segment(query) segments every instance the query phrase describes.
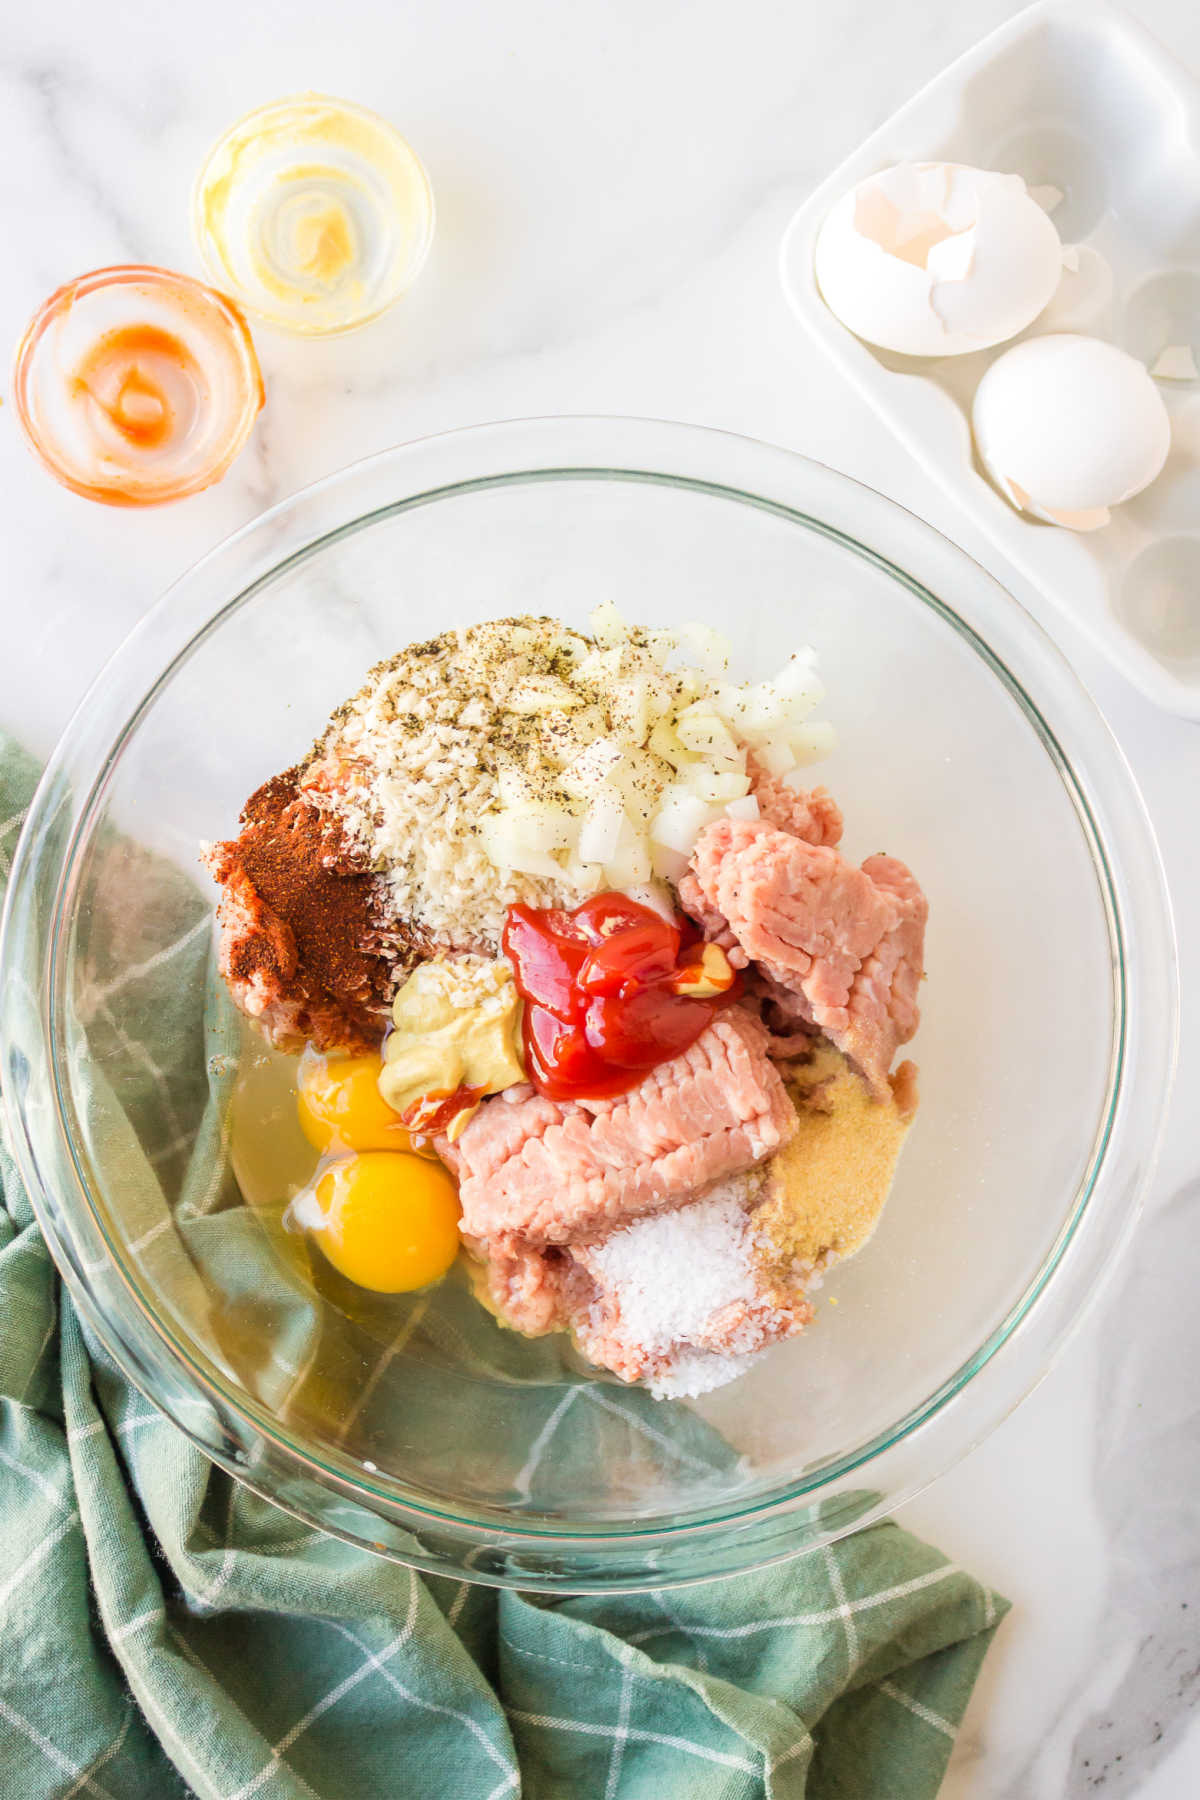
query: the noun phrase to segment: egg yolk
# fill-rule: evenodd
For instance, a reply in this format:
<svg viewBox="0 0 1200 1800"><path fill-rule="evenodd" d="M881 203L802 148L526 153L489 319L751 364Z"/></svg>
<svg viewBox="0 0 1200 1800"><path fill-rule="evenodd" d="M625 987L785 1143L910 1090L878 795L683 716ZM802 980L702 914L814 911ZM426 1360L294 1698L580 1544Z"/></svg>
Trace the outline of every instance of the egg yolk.
<svg viewBox="0 0 1200 1800"><path fill-rule="evenodd" d="M309 1051L301 1058L297 1090L299 1122L309 1142L322 1153L356 1151L408 1151L415 1148L397 1113L383 1100L377 1085L383 1061L372 1055L326 1056Z"/></svg>
<svg viewBox="0 0 1200 1800"><path fill-rule="evenodd" d="M316 1198L326 1222L311 1234L331 1264L350 1281L377 1292L398 1293L419 1289L441 1278L454 1262L459 1246L459 1205L455 1184L441 1164L411 1154L368 1151L335 1161L316 1183Z"/></svg>

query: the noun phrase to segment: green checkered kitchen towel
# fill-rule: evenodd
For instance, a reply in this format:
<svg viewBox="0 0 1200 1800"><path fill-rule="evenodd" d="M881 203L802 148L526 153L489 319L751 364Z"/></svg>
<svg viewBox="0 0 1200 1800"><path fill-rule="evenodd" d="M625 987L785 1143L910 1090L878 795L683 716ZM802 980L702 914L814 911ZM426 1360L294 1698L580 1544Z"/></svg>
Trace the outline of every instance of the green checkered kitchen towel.
<svg viewBox="0 0 1200 1800"><path fill-rule="evenodd" d="M427 1577L296 1523L215 1468L129 1384L82 1327L58 1282L6 1144L0 1143L0 1794L27 1799L159 1800L189 1793L221 1800L376 1800L399 1794L427 1800L640 1800L751 1800L924 1800L937 1792L970 1691L1006 1603L917 1539L884 1522L767 1572L669 1592L553 1600ZM163 1282L182 1294L200 1273L251 1265L256 1297L276 1324L281 1410L299 1405L313 1364L310 1314L261 1299L269 1271L232 1184L212 1176L227 1094L179 1088L170 1031L172 997L210 979L204 899L176 873L164 872L146 943L175 947L138 958L137 919L120 916L122 965L136 972L123 1016L100 994L90 1027L100 1066L124 1060L120 1119L98 1069L95 1128L123 1146L131 1217L143 1211ZM730 1453L685 1407L659 1412L641 1393L585 1382L567 1386L556 1364L553 1380L529 1382L530 1432L559 1469L574 1456L604 1468L632 1468L640 1446L677 1456L698 1481ZM36 772L18 751L0 742L0 887ZM457 1332L457 1354L504 1355L504 1339L474 1307L430 1325L416 1302L402 1329ZM346 1359L364 1387L347 1414L366 1404L360 1345ZM149 1143L168 1100L170 1141ZM478 1316L478 1344L462 1343Z"/></svg>

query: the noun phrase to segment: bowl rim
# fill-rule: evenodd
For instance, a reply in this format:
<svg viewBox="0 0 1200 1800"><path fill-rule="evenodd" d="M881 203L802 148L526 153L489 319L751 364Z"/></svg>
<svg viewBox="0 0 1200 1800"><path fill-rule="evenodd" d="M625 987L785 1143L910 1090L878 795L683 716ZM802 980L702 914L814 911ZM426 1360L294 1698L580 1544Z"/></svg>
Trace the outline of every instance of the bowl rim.
<svg viewBox="0 0 1200 1800"><path fill-rule="evenodd" d="M369 1478L353 1458L307 1452L213 1367L204 1367L157 1314L142 1279L108 1243L133 1319L99 1305L57 1202L43 1182L30 1122L10 1080L3 1083L11 1135L37 1217L60 1269L104 1346L134 1383L214 1460L254 1487L245 1451L211 1441L146 1387L145 1333L187 1383L200 1386L236 1441L249 1442L312 1483L311 1512L261 1485L260 1493L328 1530L321 1489L416 1528L425 1523L473 1542L489 1533L534 1556L566 1546L595 1558L607 1547L686 1542L729 1527L739 1532L812 1506L841 1481L921 1439L932 1458L920 1471L906 1470L875 1508L854 1517L857 1526L894 1509L951 1466L1029 1392L1081 1321L1132 1232L1165 1120L1177 1035L1177 987L1170 905L1154 835L1130 770L1098 710L1045 632L989 573L924 521L853 479L788 450L710 428L612 417L516 420L476 426L396 446L301 489L226 539L170 587L121 646L79 706L46 768L14 860L0 948L0 966L9 969L32 903L31 882L48 807L61 806L71 764L96 770L84 796L72 795L73 830L58 867L38 1019L47 1044L58 1047L59 945L70 914L71 878L121 749L182 659L267 582L347 533L447 495L534 479L630 479L682 486L772 511L866 556L956 630L1008 690L1045 749L1073 805L1096 872L1113 950L1114 1042L1106 1106L1079 1186L1047 1256L998 1326L924 1401L861 1446L738 1504L660 1519L570 1524L556 1518L449 1509ZM1071 1258L1105 1172L1117 1202L1102 1254ZM59 1056L53 1055L55 1128L74 1163L78 1199L104 1231L66 1118ZM1027 686L1026 667L1065 717L1071 755ZM901 532L907 566L914 559L929 573L915 574L871 542L876 529ZM970 1388L979 1422L966 1436L945 1426ZM967 586L973 610L988 613L988 638L959 609ZM0 1068L8 1067L8 1017L0 1021ZM956 606L941 597L947 575L955 577ZM811 491L832 516L807 511ZM364 508L361 496L378 488L382 503ZM122 700L123 723L114 726L113 694ZM164 663L160 639L180 640ZM537 1585L523 1566L518 1585Z"/></svg>

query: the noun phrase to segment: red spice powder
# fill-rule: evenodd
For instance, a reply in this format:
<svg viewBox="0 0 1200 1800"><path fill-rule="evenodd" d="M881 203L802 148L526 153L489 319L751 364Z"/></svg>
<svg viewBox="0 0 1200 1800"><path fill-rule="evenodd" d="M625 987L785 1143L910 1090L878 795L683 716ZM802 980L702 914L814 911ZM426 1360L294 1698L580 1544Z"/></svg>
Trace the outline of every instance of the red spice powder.
<svg viewBox="0 0 1200 1800"><path fill-rule="evenodd" d="M385 1007L401 964L393 937L390 956L382 953L375 878L346 848L340 823L308 798L299 787L299 770L293 769L268 781L246 802L240 837L217 847L216 877L247 906L246 883L261 906L250 906L256 927L229 944L229 975L238 980L266 974L282 996L312 1014L312 1035L326 1047L359 1048L378 1044L383 1032Z"/></svg>

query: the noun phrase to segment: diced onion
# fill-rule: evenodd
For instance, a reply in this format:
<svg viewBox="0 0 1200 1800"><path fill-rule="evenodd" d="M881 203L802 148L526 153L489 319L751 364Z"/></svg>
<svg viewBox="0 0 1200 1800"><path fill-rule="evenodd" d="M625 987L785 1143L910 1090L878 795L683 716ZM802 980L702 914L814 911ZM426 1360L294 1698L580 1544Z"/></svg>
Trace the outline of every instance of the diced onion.
<svg viewBox="0 0 1200 1800"><path fill-rule="evenodd" d="M644 822L655 808L662 786L662 770L658 759L643 750L627 750L611 776L612 784L622 795L627 811Z"/></svg>
<svg viewBox="0 0 1200 1800"><path fill-rule="evenodd" d="M748 793L750 786L750 777L743 771L726 771L701 762L686 773L687 788L708 804L721 804L740 798Z"/></svg>
<svg viewBox="0 0 1200 1800"><path fill-rule="evenodd" d="M702 702L696 702L677 717L675 728L676 734L685 749L712 761L722 761L732 765L744 762L744 754L726 723L713 709Z"/></svg>
<svg viewBox="0 0 1200 1800"><path fill-rule="evenodd" d="M622 815L620 832L615 850L605 862L605 876L614 889L623 889L650 880L652 869L649 848L644 833L635 830L626 815Z"/></svg>
<svg viewBox="0 0 1200 1800"><path fill-rule="evenodd" d="M563 807L547 802L530 804L524 807L507 809L504 818L519 841L536 850L551 850L567 848L574 842L578 827L574 816Z"/></svg>
<svg viewBox="0 0 1200 1800"><path fill-rule="evenodd" d="M621 644L629 635L628 625L613 601L605 600L592 611L589 618L591 634L600 645L607 648Z"/></svg>
<svg viewBox="0 0 1200 1800"><path fill-rule="evenodd" d="M656 628L646 634L647 645L659 668L665 671L668 667L672 653L679 647L679 634L673 628Z"/></svg>
<svg viewBox="0 0 1200 1800"><path fill-rule="evenodd" d="M620 644L608 648L602 647L591 650L578 666L578 676L587 683L603 689L613 684L620 678L623 649Z"/></svg>
<svg viewBox="0 0 1200 1800"><path fill-rule="evenodd" d="M644 679L636 678L622 683L613 694L610 708L615 720L633 742L642 743L650 730L651 720L649 698L647 684Z"/></svg>
<svg viewBox="0 0 1200 1800"><path fill-rule="evenodd" d="M606 786L598 791L585 813L576 842L576 852L582 862L607 865L615 853L621 836L621 827L625 817L621 797L613 788Z"/></svg>
<svg viewBox="0 0 1200 1800"><path fill-rule="evenodd" d="M711 676L722 675L728 669L731 653L730 641L722 634L698 622L692 622L677 628L676 641L681 649L686 649L704 673Z"/></svg>
<svg viewBox="0 0 1200 1800"><path fill-rule="evenodd" d="M481 833L486 854L500 868L553 879L562 875L562 868L550 852L571 848L575 841L577 822L564 808L545 803L527 803L501 808L481 820Z"/></svg>
<svg viewBox="0 0 1200 1800"><path fill-rule="evenodd" d="M771 776L782 777L789 773L796 765L795 755L789 743L776 739L765 742L755 750L759 761Z"/></svg>
<svg viewBox="0 0 1200 1800"><path fill-rule="evenodd" d="M695 761L695 754L684 747L673 725L664 719L655 724L648 739L648 749L657 756L666 761L678 770Z"/></svg>
<svg viewBox="0 0 1200 1800"><path fill-rule="evenodd" d="M650 826L651 843L662 845L688 857L700 832L704 826L720 815L721 807L704 802L694 795L676 792L660 809Z"/></svg>
<svg viewBox="0 0 1200 1800"><path fill-rule="evenodd" d="M730 643L707 625L692 624L650 632L634 631L609 599L592 612L590 642L562 628L552 663L539 656L539 633L520 626L514 631L512 673L497 704L534 720L523 749L496 770L497 808L481 821L482 846L501 870L527 874L585 894L605 885L631 892L651 883L668 912L674 900L663 884L679 882L701 831L718 818L755 819L760 814L747 769L749 754L772 776L789 781L832 748L832 728L810 717L824 694L811 649L798 650L772 682L739 684L729 680Z"/></svg>
<svg viewBox="0 0 1200 1800"><path fill-rule="evenodd" d="M746 689L746 722L748 730L760 738L776 732L786 717L784 700L770 684L762 683Z"/></svg>
<svg viewBox="0 0 1200 1800"><path fill-rule="evenodd" d="M816 673L814 652L809 648L795 654L778 674L772 684L775 690L787 703L791 713L798 704L803 708L803 717L825 698L825 688Z"/></svg>
<svg viewBox="0 0 1200 1800"><path fill-rule="evenodd" d="M823 759L832 752L835 742L835 734L833 726L826 722L816 721L788 733L788 742L793 752L797 765L806 766Z"/></svg>
<svg viewBox="0 0 1200 1800"><path fill-rule="evenodd" d="M674 899L669 889L662 880L651 880L650 882L632 886L626 890L630 899L655 911L669 923L674 924L677 910ZM680 869L681 875L686 863Z"/></svg>
<svg viewBox="0 0 1200 1800"><path fill-rule="evenodd" d="M559 784L565 792L581 799L589 799L609 784L625 753L622 744L612 736L595 739L559 776Z"/></svg>
<svg viewBox="0 0 1200 1800"><path fill-rule="evenodd" d="M629 741L639 745L645 743L652 727L675 708L675 696L672 684L666 679L652 671L622 680L615 688L609 703L610 716Z"/></svg>
<svg viewBox="0 0 1200 1800"><path fill-rule="evenodd" d="M584 704L583 696L563 680L552 676L528 676L514 684L505 694L505 707L511 712L533 716L560 711L570 711Z"/></svg>
<svg viewBox="0 0 1200 1800"><path fill-rule="evenodd" d="M689 856L660 844L652 842L651 849L652 870L655 877L677 885L688 868Z"/></svg>
<svg viewBox="0 0 1200 1800"><path fill-rule="evenodd" d="M483 820L481 824L481 837L485 852L491 862L503 872L517 872L550 879L562 879L564 869L548 852L536 850L515 840L506 830L502 821L496 815Z"/></svg>
<svg viewBox="0 0 1200 1800"><path fill-rule="evenodd" d="M514 765L508 764L500 768L497 775L497 788L502 808L510 808L529 803L533 796L533 785L528 775Z"/></svg>
<svg viewBox="0 0 1200 1800"><path fill-rule="evenodd" d="M573 887L585 893L591 893L599 890L604 879L603 865L597 862L585 862L576 856L567 858L565 866L566 876Z"/></svg>

